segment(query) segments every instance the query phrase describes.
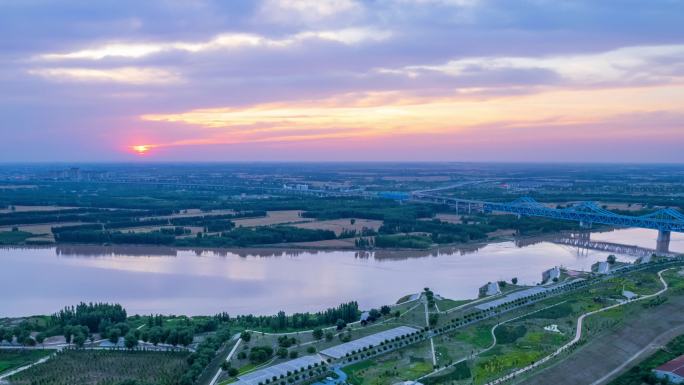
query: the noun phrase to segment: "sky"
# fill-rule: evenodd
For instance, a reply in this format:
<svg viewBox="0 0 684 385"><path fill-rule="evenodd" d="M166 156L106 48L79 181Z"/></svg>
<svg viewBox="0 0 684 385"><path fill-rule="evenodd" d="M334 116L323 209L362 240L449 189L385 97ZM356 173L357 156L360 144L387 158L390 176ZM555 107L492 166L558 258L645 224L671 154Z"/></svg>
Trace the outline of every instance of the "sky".
<svg viewBox="0 0 684 385"><path fill-rule="evenodd" d="M684 1L678 0L365 0L70 0L0 0L0 162L221 161L460 161L571 162L684 162Z"/></svg>

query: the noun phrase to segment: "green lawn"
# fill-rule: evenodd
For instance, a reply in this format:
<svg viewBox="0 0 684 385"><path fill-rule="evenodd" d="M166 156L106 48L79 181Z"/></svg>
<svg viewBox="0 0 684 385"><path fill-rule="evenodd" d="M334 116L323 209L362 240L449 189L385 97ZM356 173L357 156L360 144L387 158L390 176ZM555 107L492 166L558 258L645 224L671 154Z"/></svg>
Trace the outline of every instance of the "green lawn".
<svg viewBox="0 0 684 385"><path fill-rule="evenodd" d="M50 350L29 350L25 349L9 350L4 350L0 350L0 373L30 364L54 352Z"/></svg>
<svg viewBox="0 0 684 385"><path fill-rule="evenodd" d="M23 243L26 239L34 235L34 234L28 232L22 231L2 231L0 234L0 245L13 244Z"/></svg>
<svg viewBox="0 0 684 385"><path fill-rule="evenodd" d="M450 309L454 308L458 306L463 305L472 301L473 300L457 300L447 299L443 299L441 300L437 300L436 303L440 310L441 311L446 311Z"/></svg>

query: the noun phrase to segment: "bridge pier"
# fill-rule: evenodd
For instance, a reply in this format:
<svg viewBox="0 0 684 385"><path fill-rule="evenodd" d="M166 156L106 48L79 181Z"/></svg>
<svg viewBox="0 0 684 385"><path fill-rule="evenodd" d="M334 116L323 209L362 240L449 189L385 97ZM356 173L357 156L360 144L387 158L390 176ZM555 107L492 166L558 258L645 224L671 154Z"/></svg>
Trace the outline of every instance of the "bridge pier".
<svg viewBox="0 0 684 385"><path fill-rule="evenodd" d="M657 239L656 250L657 252L668 253L669 251L669 245L671 236L671 232L669 231L663 230L659 230Z"/></svg>

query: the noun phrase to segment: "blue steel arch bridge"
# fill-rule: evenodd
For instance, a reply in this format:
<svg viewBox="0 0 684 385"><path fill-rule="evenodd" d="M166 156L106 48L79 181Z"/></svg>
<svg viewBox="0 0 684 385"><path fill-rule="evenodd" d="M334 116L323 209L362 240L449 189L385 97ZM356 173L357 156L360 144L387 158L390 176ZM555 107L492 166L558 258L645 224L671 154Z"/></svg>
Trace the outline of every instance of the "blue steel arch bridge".
<svg viewBox="0 0 684 385"><path fill-rule="evenodd" d="M528 197L519 198L511 202L491 202L456 198L443 196L426 192L414 192L411 199L415 201L451 205L459 211L488 213L495 212L511 213L520 216L531 216L579 222L582 227L590 228L593 223L621 227L634 227L658 230L657 251L668 252L671 232L684 232L684 214L671 208L665 208L645 215L637 216L624 215L612 212L603 208L594 202L581 202L562 208L551 208Z"/></svg>

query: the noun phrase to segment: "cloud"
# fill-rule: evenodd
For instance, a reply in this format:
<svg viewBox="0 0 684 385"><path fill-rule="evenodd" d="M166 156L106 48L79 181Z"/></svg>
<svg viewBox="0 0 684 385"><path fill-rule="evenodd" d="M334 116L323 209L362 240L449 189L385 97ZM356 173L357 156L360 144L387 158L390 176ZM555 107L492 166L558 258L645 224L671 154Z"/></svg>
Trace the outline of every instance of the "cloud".
<svg viewBox="0 0 684 385"><path fill-rule="evenodd" d="M229 33L221 34L207 41L201 42L172 42L150 43L127 43L107 44L102 46L65 53L50 53L39 55L38 59L50 61L82 59L93 60L99 60L112 57L116 57L136 59L163 52L180 51L194 53L206 51L226 49L235 49L253 47L282 48L317 40L334 42L349 45L354 45L369 42L377 42L388 39L391 35L389 31L370 28L347 28L335 30L318 30L304 31L281 38L269 38L262 35L245 33Z"/></svg>
<svg viewBox="0 0 684 385"><path fill-rule="evenodd" d="M79 68L49 68L33 69L28 71L30 74L39 76L54 81L98 82L111 83L123 83L136 85L149 84L162 84L175 83L181 81L179 76L167 70L150 68L121 67L123 68L103 69Z"/></svg>
<svg viewBox="0 0 684 385"><path fill-rule="evenodd" d="M379 73L402 75L415 79L426 73L435 72L458 78L480 73L484 74L504 70L544 70L552 72L568 82L578 85L588 85L610 83L667 83L684 80L684 74L671 71L673 63L684 65L684 45L664 45L662 46L644 46L626 47L599 53L564 55L555 55L539 57L509 57L505 56L485 57L475 57L453 60L441 65L420 65L408 66L399 69L385 68L377 69Z"/></svg>
<svg viewBox="0 0 684 385"><path fill-rule="evenodd" d="M337 143L368 143L368 151L383 152L384 143L393 143L402 153L431 154L438 138L477 139L483 149L488 138L530 143L534 137L551 138L557 132L594 129L600 143L612 143L608 135L599 135L612 123L612 137L636 135L636 131L668 134L672 143L681 143L684 137L672 135L674 125L628 124L629 119L608 119L617 115L683 112L684 27L681 2L666 0L625 0L620 2L509 0L391 0L229 1L103 0L95 2L39 1L0 1L0 35L13 37L0 40L0 113L4 118L2 159L23 159L42 138L48 138L59 156L84 153L75 150L90 143L93 157L118 157L118 150L132 144L175 144L167 149L226 143L256 150L288 144L296 157L298 143L310 150L313 142L332 153ZM562 141L548 140L551 149L563 148ZM79 137L78 147L65 137Z"/></svg>
<svg viewBox="0 0 684 385"><path fill-rule="evenodd" d="M258 17L259 18L271 23L288 24L315 24L345 17L355 16L363 12L363 8L361 4L353 0L264 0L260 7Z"/></svg>
<svg viewBox="0 0 684 385"><path fill-rule="evenodd" d="M484 131L476 137L487 138L493 132L508 138L519 138L520 127L534 128L541 132L552 126L554 131L546 132L559 140L573 136L572 126L590 126L617 116L632 114L646 114L662 111L677 111L684 96L684 87L671 86L649 88L590 90L554 91L521 96L484 99L461 97L413 98L397 93L362 95L345 95L323 100L312 100L295 103L277 103L256 105L240 108L234 107L199 109L179 113L163 114L148 114L141 116L142 121L185 125L194 137L201 131L205 144L231 143L274 142L289 140L330 140L336 138L386 138L411 135L450 135L472 137L471 132ZM609 133L590 133L600 140L606 140L616 132L612 128ZM676 135L678 130L668 126L668 135ZM163 146L174 146L187 144L181 140Z"/></svg>

